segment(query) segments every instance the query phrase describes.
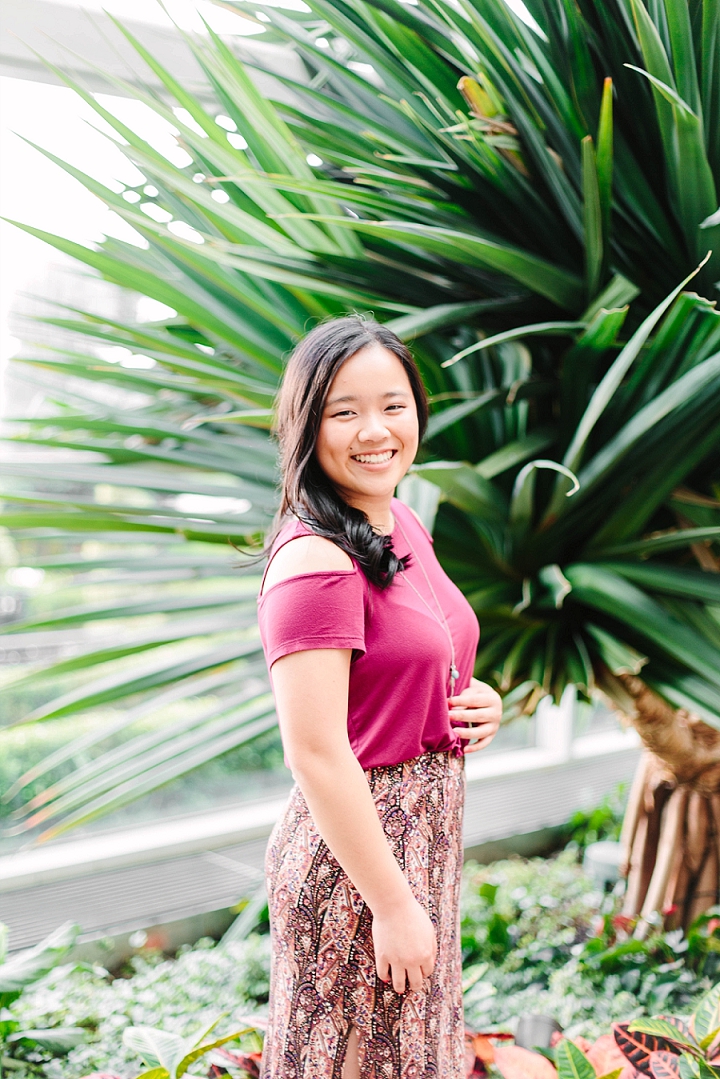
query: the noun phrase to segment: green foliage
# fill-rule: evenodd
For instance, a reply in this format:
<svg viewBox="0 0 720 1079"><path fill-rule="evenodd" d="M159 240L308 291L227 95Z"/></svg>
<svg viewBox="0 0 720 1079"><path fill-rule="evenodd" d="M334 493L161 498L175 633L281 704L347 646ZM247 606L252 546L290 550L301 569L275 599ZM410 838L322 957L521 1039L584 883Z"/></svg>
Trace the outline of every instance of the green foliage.
<svg viewBox="0 0 720 1079"><path fill-rule="evenodd" d="M147 1026L134 1026L125 1029L123 1036L123 1042L127 1047L141 1056L145 1064L150 1066L149 1070L140 1074L136 1079L181 1079L195 1062L215 1049L229 1042L237 1040L251 1032L252 1028L248 1028L206 1041L223 1016L212 1022L210 1026L200 1033L183 1038L178 1035Z"/></svg>
<svg viewBox="0 0 720 1079"><path fill-rule="evenodd" d="M41 1074L33 1065L50 1054L66 1054L85 1039L85 1030L77 1026L54 1025L40 1028L19 1021L11 1008L22 996L24 992L38 983L62 961L76 940L79 930L77 926L67 922L34 947L7 957L8 934L6 926L0 922L0 1077L14 1074L23 1069L23 1062L27 1065L26 1075Z"/></svg>
<svg viewBox="0 0 720 1079"><path fill-rule="evenodd" d="M48 322L75 335L73 346L48 357L29 349L22 361L47 383L55 412L28 419L16 435L27 444L95 454L75 460L4 467L2 523L13 534L18 559L81 579L96 573L108 588L98 602L72 598L60 611L38 612L3 633L93 627L87 650L18 678L7 692L45 691L23 720L40 722L112 704L126 708L127 731L174 694L200 703L193 719L150 740L140 732L26 803L18 828L46 839L126 804L264 733L274 722L254 619L255 566L227 555L228 541L246 547L263 533L275 507L276 453L269 436L270 408L286 354L313 321L351 310L371 312L412 342L431 396L432 418L411 490L435 523L436 550L484 623L476 673L507 693L508 710L531 713L543 694L559 696L568 682L627 703L618 673L638 670L655 691L713 724L720 723L720 594L703 568L716 564L720 529L720 317L711 302L719 272L720 82L715 58L720 21L710 0L690 18L684 1L530 0L531 27L501 1L311 0L306 11L267 7L264 41L293 47L304 76L274 75L276 91L261 93L228 44L214 35L188 41L214 93L213 102L195 99L124 29L127 39L165 88L155 97L138 81L117 86L173 125L191 163L178 168L80 87L73 87L113 131L144 180L118 194L66 163L59 163L135 229L135 243L107 240L95 250L22 226L110 280L169 306L176 314L151 324L121 324L78 309L60 309ZM108 345L129 350L131 367L107 360ZM239 129L234 142L214 119L219 108Z"/></svg>
<svg viewBox="0 0 720 1079"><path fill-rule="evenodd" d="M617 916L618 898L600 895L575 861L573 850L566 850L554 859L500 862L486 867L468 865L465 876L462 911L462 940L465 971L465 1005L467 1021L473 1029L505 1028L517 1017L532 1012L552 1015L571 1036L581 1034L591 1037L604 1033L613 1021L625 1021L645 1013L668 1009L686 1013L699 992L720 980L720 921L712 911L697 920L684 938L681 931L663 932L656 928L642 943L631 938L632 923Z"/></svg>
<svg viewBox="0 0 720 1079"><path fill-rule="evenodd" d="M119 749L139 734L148 736L176 723L181 724L201 711L201 702L190 700L171 702L127 728L121 708L97 709L80 716L68 716L48 724L28 724L3 732L0 759L0 790L10 795L0 803L0 819L8 832L15 826L15 811L22 801L14 792L20 779L24 779L24 797L29 800L41 794L49 784L53 787L112 749ZM242 783L243 792L249 799L285 789L291 778L284 766L281 739L276 726L266 732L200 765L190 774L183 774L118 812L114 818L115 825L168 813L200 811L237 797L238 783Z"/></svg>
<svg viewBox="0 0 720 1079"><path fill-rule="evenodd" d="M627 1025L616 1028L616 1039L621 1050L638 1071L650 1075L656 1079L683 1079L687 1076L695 1076L699 1079L711 1079L720 1075L720 1066L714 1064L720 1039L720 982L702 997L688 1021L667 1016L637 1019ZM555 1050L555 1061L560 1079L595 1079L595 1068L582 1050L568 1039L561 1039Z"/></svg>
<svg viewBox="0 0 720 1079"><path fill-rule="evenodd" d="M598 805L587 810L577 810L570 818L565 827L569 843L581 854L588 845L603 840L619 840L620 833L627 797L626 784L622 783L606 795Z"/></svg>
<svg viewBox="0 0 720 1079"><path fill-rule="evenodd" d="M138 1051L124 1041L125 1030L141 1027L157 1028L182 1040L209 1027L221 1010L227 1014L217 1028L219 1038L251 1025L253 1015L267 1003L270 957L269 936L251 936L247 941L216 945L206 938L191 948L183 948L173 960L150 954L133 957L126 976L111 978L101 967L82 967L50 973L32 994L19 1000L12 1011L26 1025L46 1023L81 1024L87 1031L86 1042L73 1050L67 1058L44 1063L46 1079L77 1079L94 1071L118 1073L128 1077L137 1075L142 1065ZM257 1035L249 1034L240 1044L247 1053L260 1048ZM24 1079L33 1073L18 1072L17 1079Z"/></svg>
<svg viewBox="0 0 720 1079"><path fill-rule="evenodd" d="M555 1062L558 1073L559 1079L596 1079L595 1069L583 1052L572 1042L567 1039L561 1039L555 1051Z"/></svg>
<svg viewBox="0 0 720 1079"><path fill-rule="evenodd" d="M607 1032L612 1021L625 1022L658 1012L688 1014L712 985L720 983L720 912L711 912L698 922L686 940L679 935L655 933L640 953L618 955L610 964L592 966L599 954L591 945L605 929L599 906L603 901L568 851L551 860L513 860L482 867L470 863L465 869L462 906L465 1003L468 1026L477 1030L513 1028L520 1015L535 1011L555 1016L571 1039L580 1034L592 1038ZM138 1054L123 1038L126 1029L141 1027L157 1028L182 1040L207 1028L221 1010L228 1013L217 1028L219 1038L249 1025L263 1013L267 1001L270 956L268 933L237 941L201 941L170 959L150 953L133 957L124 976L111 978L99 967L55 968L9 1007L14 1021L28 1027L82 1026L87 1038L66 1056L43 1061L44 1079L74 1079L98 1070L133 1076L141 1069ZM494 915L503 918L510 945L506 951L487 935ZM256 1035L248 1035L241 1043L241 1051L255 1052L260 1046ZM708 1028L715 1020L706 1006L697 1011ZM27 1079L34 1074L25 1060L16 1079Z"/></svg>

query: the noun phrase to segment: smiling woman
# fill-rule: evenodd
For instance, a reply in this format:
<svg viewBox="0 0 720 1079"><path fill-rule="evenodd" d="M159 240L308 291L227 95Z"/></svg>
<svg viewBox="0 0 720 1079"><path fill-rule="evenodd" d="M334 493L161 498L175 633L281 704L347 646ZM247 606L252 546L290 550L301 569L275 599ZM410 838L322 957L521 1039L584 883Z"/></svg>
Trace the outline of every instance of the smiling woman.
<svg viewBox="0 0 720 1079"><path fill-rule="evenodd" d="M321 324L298 345L285 374L278 409L278 430L284 479L282 501L270 547L288 513L312 522L313 533L333 541L362 567L366 575L379 588L389 587L400 565L385 537L390 530L389 499L413 460L427 425L428 405L419 372L406 346L386 327L362 318L348 317ZM392 450L389 463L358 460Z"/></svg>
<svg viewBox="0 0 720 1079"><path fill-rule="evenodd" d="M343 499L364 511L375 530L382 533L389 530L390 520L382 516L387 513L387 491L393 491L412 463L418 448L418 416L410 382L401 362L393 352L376 342L365 346L343 365L333 380L331 393L325 407L316 445L315 456L320 467Z"/></svg>
<svg viewBox="0 0 720 1079"><path fill-rule="evenodd" d="M471 678L478 637L477 621L466 600L440 568L424 525L392 495L413 461L428 417L422 381L409 351L387 327L352 316L319 325L298 346L289 361L279 399L278 426L283 466L283 497L259 604L261 634L272 681L286 756L297 784L268 846L267 872L274 959L262 1079L324 1079L384 1075L391 1079L430 1074L460 1079L464 1063L458 914L465 753L484 747L496 733L501 711L498 694Z"/></svg>

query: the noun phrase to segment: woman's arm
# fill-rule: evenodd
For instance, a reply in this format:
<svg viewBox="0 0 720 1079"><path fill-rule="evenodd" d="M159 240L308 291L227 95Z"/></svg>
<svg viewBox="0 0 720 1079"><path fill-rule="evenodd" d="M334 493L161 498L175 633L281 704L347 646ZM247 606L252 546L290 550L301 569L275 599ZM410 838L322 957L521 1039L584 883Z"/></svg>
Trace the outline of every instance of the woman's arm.
<svg viewBox="0 0 720 1079"><path fill-rule="evenodd" d="M376 963L379 977L387 981L390 974L395 991L404 992L407 981L412 989L421 989L424 978L432 974L437 942L431 920L415 898L387 842L366 777L351 748L347 732L348 692L351 653L349 649L320 649L292 653L277 660L271 670L283 742L288 762L322 838L372 911ZM350 560L335 545L318 537L307 537L283 547L271 564L265 587L287 577L319 568L317 558L323 562L322 569L351 568Z"/></svg>

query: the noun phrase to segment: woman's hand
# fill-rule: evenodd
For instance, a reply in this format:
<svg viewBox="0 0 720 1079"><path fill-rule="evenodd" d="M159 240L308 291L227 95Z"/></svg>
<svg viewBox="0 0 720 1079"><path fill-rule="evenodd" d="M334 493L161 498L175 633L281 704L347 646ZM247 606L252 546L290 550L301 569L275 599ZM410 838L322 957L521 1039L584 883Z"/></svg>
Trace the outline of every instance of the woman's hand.
<svg viewBox="0 0 720 1079"><path fill-rule="evenodd" d="M472 678L470 686L459 694L449 698L450 714L450 721L458 736L469 740L464 749L466 755L484 748L490 743L496 734L502 718L502 701L498 693L487 684Z"/></svg>
<svg viewBox="0 0 720 1079"><path fill-rule="evenodd" d="M431 975L435 964L437 945L434 927L427 913L409 892L407 903L403 903L389 912L374 913L372 931L378 976L385 982L391 980L396 993L404 993L407 983L411 990L420 991L424 986L424 980Z"/></svg>

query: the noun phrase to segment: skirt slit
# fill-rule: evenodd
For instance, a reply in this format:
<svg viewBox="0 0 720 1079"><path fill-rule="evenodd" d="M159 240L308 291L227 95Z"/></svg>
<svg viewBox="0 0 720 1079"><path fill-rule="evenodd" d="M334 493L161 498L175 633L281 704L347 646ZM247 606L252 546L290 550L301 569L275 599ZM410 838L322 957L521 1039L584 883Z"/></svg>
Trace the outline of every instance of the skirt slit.
<svg viewBox="0 0 720 1079"><path fill-rule="evenodd" d="M464 1029L462 1009L459 900L462 859L462 820L465 784L462 758L443 753L429 753L401 764L368 770L366 774L386 837L416 898L428 912L437 933L438 951L435 969L424 990L399 994L376 976L370 911L317 832L300 789L293 787L287 808L271 835L266 860L272 946L269 1016L261 1072L262 1079L341 1079L350 1028L357 1028L361 1079L464 1079Z"/></svg>

